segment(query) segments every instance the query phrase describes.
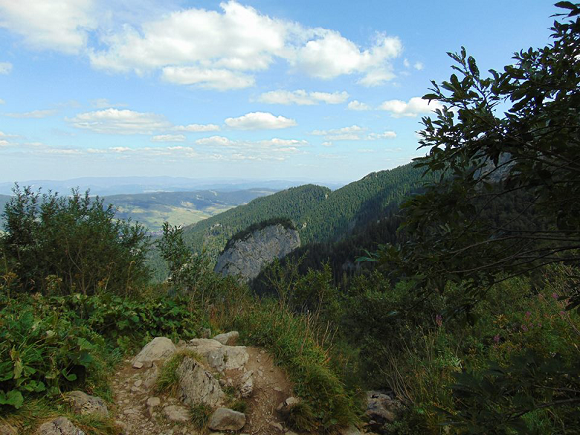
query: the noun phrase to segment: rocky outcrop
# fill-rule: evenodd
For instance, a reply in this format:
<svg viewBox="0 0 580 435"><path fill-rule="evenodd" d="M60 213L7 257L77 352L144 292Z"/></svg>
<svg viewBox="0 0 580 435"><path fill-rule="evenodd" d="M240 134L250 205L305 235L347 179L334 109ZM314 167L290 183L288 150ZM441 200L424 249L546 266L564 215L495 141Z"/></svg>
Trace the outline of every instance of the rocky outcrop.
<svg viewBox="0 0 580 435"><path fill-rule="evenodd" d="M244 346L234 346L222 345L219 341L212 339L192 339L187 344L187 349L191 350L200 356L211 368L221 372L228 370L240 369L245 365L248 360L248 354Z"/></svg>
<svg viewBox="0 0 580 435"><path fill-rule="evenodd" d="M242 282L246 282L258 276L262 268L276 259L281 259L300 246L300 238L297 230L285 226L281 224L275 224L253 231L240 239L229 243L218 259L214 271L223 275L236 277Z"/></svg>

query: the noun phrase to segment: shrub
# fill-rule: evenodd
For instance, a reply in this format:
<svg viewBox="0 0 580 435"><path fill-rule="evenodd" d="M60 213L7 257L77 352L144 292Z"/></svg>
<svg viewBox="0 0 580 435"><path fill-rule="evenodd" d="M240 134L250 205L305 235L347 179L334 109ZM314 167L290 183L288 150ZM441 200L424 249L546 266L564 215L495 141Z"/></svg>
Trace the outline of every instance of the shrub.
<svg viewBox="0 0 580 435"><path fill-rule="evenodd" d="M145 264L145 252L148 245L148 239L144 228L137 224L116 220L112 206L104 207L102 199L89 197L88 190L83 196L75 189L69 197L59 196L55 193L41 195L26 187L21 190L17 184L14 190L15 196L6 206L4 212L7 233L3 239L4 251L15 262L14 271L18 276L21 288L25 292L39 291L45 294L70 294L74 293L93 294L101 290L121 294L131 293L148 280L149 272Z"/></svg>

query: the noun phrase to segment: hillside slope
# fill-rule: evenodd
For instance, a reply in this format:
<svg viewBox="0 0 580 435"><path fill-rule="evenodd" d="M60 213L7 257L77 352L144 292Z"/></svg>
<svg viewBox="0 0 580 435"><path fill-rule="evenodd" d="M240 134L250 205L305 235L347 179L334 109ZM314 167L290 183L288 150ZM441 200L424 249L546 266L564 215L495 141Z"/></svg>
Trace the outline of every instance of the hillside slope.
<svg viewBox="0 0 580 435"><path fill-rule="evenodd" d="M279 217L285 217L299 223L303 216L317 204L325 200L331 194L331 190L325 187L310 185L305 185L279 192L266 197L258 198L245 205L236 207L218 215L199 222L189 227L184 230L184 239L197 253L204 249L214 257L221 251L231 236L253 224L269 219Z"/></svg>
<svg viewBox="0 0 580 435"><path fill-rule="evenodd" d="M421 185L422 171L414 168L410 164L393 169L372 173L360 180L334 191L319 186L307 185L282 191L265 198L259 198L246 205L237 207L188 227L184 232L184 238L194 251L199 252L205 248L208 253L215 257L223 248L231 236L249 226L267 219L278 217L290 218L297 225L303 244L340 240L354 230L380 218L387 207L402 202L406 195Z"/></svg>

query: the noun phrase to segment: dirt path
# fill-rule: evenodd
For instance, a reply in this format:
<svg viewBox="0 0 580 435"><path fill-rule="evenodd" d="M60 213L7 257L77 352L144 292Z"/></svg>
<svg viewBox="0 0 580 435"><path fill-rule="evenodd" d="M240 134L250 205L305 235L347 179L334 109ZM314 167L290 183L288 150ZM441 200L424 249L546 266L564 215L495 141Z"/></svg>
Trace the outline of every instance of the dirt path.
<svg viewBox="0 0 580 435"><path fill-rule="evenodd" d="M188 414L189 410L176 398L155 393L155 381L159 371L158 367L136 369L132 367L130 360L126 360L118 369L112 382L112 389L115 404L112 409L114 417L118 425L126 435L153 435L206 434L212 431L200 431L194 427ZM286 399L292 395L292 387L283 370L275 365L271 356L261 348L247 347L249 358L242 370L227 370L219 382L226 386L236 386L247 371L253 371L254 388L250 398L244 399L247 404L246 413L247 421L240 433L254 435L268 435L285 434L290 431L282 424L277 412L278 406Z"/></svg>

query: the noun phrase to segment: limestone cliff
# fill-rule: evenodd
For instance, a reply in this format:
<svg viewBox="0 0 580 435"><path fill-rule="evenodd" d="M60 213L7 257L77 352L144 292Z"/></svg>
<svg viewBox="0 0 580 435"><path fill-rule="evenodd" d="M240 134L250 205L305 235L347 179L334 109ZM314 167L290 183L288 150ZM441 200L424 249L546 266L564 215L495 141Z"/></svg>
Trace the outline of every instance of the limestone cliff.
<svg viewBox="0 0 580 435"><path fill-rule="evenodd" d="M225 276L236 276L242 282L246 282L258 276L262 268L273 261L284 257L300 246L300 237L296 229L278 223L260 228L248 233L236 240L231 241L217 260L215 271Z"/></svg>

